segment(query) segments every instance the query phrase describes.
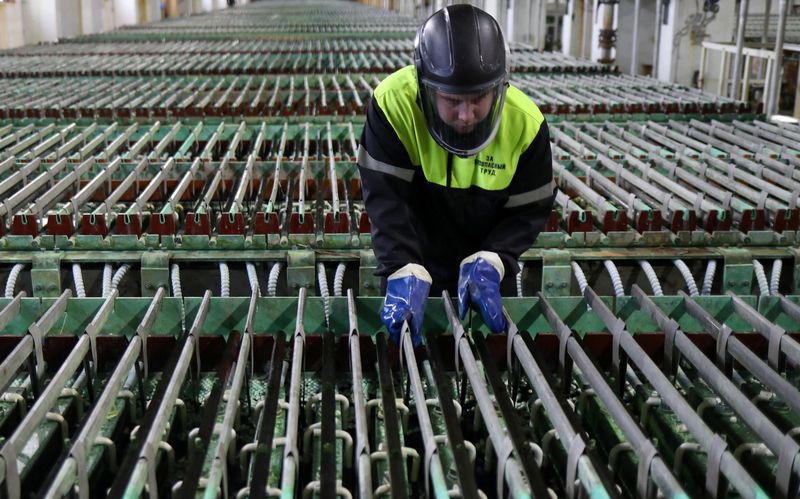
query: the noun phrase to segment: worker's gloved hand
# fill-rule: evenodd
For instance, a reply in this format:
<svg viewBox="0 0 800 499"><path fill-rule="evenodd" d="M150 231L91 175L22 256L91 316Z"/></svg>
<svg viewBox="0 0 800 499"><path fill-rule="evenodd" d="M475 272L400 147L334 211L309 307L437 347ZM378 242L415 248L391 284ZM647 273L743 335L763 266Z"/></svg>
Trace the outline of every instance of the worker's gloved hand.
<svg viewBox="0 0 800 499"><path fill-rule="evenodd" d="M502 299L500 295L500 283L504 274L504 267L502 261L497 253L485 251L480 251L466 258L461 262L458 287L459 309L459 317L463 320L469 307L479 310L485 323L494 334L506 331L507 323L503 313Z"/></svg>
<svg viewBox="0 0 800 499"><path fill-rule="evenodd" d="M414 346L418 346L422 343L420 334L422 327L424 312L427 302L432 280L431 276L423 266L416 264L408 264L388 277L385 300L381 314L381 319L388 330L392 341L399 343L403 322L408 320Z"/></svg>

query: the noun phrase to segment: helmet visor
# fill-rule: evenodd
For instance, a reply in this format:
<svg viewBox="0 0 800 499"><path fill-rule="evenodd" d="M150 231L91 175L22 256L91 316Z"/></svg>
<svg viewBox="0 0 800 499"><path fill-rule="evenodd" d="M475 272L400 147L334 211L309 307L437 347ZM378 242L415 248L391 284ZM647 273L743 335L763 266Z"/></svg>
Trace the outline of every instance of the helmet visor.
<svg viewBox="0 0 800 499"><path fill-rule="evenodd" d="M430 133L439 145L448 151L462 157L472 156L488 145L494 137L498 128L507 86L504 79L482 89L457 94L452 90L445 90L422 82L421 103Z"/></svg>

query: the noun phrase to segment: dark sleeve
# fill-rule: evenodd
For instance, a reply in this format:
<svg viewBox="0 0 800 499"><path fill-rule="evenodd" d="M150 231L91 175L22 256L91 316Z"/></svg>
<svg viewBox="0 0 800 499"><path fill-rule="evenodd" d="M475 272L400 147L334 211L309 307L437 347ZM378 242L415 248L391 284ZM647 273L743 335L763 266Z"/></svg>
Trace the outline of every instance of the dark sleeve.
<svg viewBox="0 0 800 499"><path fill-rule="evenodd" d="M358 164L362 185L362 195L371 226L372 244L378 263L376 275L385 277L409 263L422 264L422 258L408 203L411 196L412 181L416 170L412 165L407 151L375 100L373 98L368 106L367 117L362 134L358 154Z"/></svg>
<svg viewBox="0 0 800 499"><path fill-rule="evenodd" d="M513 178L509 188L509 200L503 209L500 221L484 240L481 249L498 253L503 261L507 273L515 274L519 271L518 262L519 256L532 246L545 224L551 211L555 197L552 179L552 161L547 121L543 122L537 135L527 150L521 155Z"/></svg>

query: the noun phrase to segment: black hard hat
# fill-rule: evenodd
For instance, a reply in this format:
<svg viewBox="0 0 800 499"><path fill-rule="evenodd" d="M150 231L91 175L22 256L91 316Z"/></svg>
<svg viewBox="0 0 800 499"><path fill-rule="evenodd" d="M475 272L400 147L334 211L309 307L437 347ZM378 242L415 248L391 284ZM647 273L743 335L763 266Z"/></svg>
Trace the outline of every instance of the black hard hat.
<svg viewBox="0 0 800 499"><path fill-rule="evenodd" d="M420 92L420 102L433 138L445 149L461 156L471 156L486 146L494 136L498 127L508 81L507 51L502 32L496 20L487 13L471 5L460 4L446 7L438 11L425 21L418 31L414 43L414 60ZM436 94L446 94L450 96L466 95L473 99L484 97L487 103L481 108L488 111L470 131L466 133L445 116L437 105Z"/></svg>

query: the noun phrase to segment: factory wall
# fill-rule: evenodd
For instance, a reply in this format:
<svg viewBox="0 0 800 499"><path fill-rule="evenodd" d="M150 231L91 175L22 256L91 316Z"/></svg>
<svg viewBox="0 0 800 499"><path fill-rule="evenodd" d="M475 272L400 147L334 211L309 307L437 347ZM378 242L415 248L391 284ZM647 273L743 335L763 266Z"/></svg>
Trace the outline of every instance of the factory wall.
<svg viewBox="0 0 800 499"><path fill-rule="evenodd" d="M692 86L698 68L702 42L706 40L717 42L733 42L738 14L733 2L721 2L719 12L715 14L702 12L702 3L694 0L672 0L664 12L659 47L659 63L654 75L659 79ZM655 32L655 1L642 0L639 17L637 41L633 42L633 20L635 0L621 0L616 12L614 25L617 30L616 63L622 72L630 72L632 50L637 50L637 74L647 74L651 72L654 54ZM585 14L584 0L575 0L569 4L562 32L562 53L579 57L585 53L584 43L589 43L591 60L597 60L599 55L598 33L601 26L597 14L598 0L585 0L591 2L589 12L591 16L589 40L585 39L582 28ZM750 4L750 13L764 13L764 0L753 0Z"/></svg>
<svg viewBox="0 0 800 499"><path fill-rule="evenodd" d="M546 2L542 0L515 0L512 2L507 2L507 28L506 33L508 40L518 42L528 43L538 48L543 48L545 42L546 20Z"/></svg>
<svg viewBox="0 0 800 499"><path fill-rule="evenodd" d="M737 16L733 2L724 2L715 16L703 13L701 5L693 0L682 0L670 3L666 24L662 25L662 33L660 47L660 57L657 78L666 81L671 81L691 86L695 72L699 69L702 41L731 42L734 36Z"/></svg>
<svg viewBox="0 0 800 499"><path fill-rule="evenodd" d="M80 0L80 10L82 34L90 34L102 32L106 24L106 0Z"/></svg>

